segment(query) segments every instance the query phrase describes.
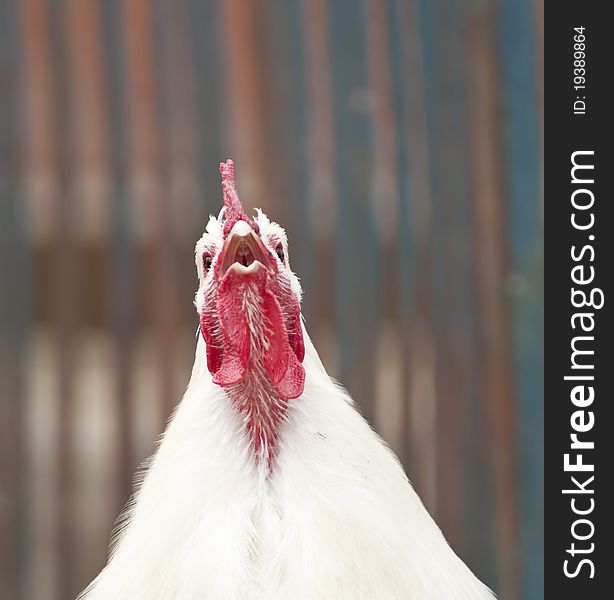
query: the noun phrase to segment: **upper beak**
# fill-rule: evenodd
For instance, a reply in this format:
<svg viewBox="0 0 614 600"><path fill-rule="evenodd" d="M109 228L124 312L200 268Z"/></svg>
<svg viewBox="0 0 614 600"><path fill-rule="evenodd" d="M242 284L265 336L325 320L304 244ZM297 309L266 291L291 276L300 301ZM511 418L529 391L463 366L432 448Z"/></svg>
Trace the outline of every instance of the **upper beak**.
<svg viewBox="0 0 614 600"><path fill-rule="evenodd" d="M275 264L269 252L259 237L245 220L238 220L227 235L219 260L217 273L218 279L222 279L230 267L234 265L239 272L250 273L256 270L261 265L274 274Z"/></svg>

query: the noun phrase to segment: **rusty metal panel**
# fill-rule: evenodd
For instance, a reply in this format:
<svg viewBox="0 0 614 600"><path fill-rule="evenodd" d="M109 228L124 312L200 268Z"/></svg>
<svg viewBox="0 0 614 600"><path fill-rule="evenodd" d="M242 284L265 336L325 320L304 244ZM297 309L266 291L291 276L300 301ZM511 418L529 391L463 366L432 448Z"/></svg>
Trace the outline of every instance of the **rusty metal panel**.
<svg viewBox="0 0 614 600"><path fill-rule="evenodd" d="M0 568L11 599L35 590L40 600L71 597L101 568L112 519L129 495L134 468L151 451L185 384L191 365L195 333L193 247L210 213L220 210L218 162L234 157L242 196L249 207L259 206L288 229L293 265L303 281L306 323L329 371L351 391L363 412L397 452L419 492L454 547L480 576L506 598L534 598L542 587L543 452L542 343L542 147L543 1L291 0L286 3L205 0L80 2L75 0L13 0L2 4L0 74L0 223L2 255L0 327L3 452L2 477L12 484L0 518ZM34 472L43 473L47 488L55 490L47 508L34 494ZM96 523L83 524L91 491L100 485ZM84 459L82 431L99 431ZM39 440L49 413L58 424ZM32 587L32 572L53 584ZM39 389L50 382L48 402ZM92 390L87 381L106 382Z"/></svg>

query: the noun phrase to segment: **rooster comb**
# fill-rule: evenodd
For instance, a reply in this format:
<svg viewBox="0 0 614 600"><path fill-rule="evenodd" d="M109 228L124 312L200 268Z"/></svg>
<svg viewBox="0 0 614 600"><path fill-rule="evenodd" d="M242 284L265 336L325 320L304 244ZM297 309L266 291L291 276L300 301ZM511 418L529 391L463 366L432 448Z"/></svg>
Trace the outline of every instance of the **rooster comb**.
<svg viewBox="0 0 614 600"><path fill-rule="evenodd" d="M257 223L248 217L239 197L235 179L234 163L230 158L225 162L220 163L220 172L222 180L223 200L225 209L224 214L224 226L223 235L226 237L236 222L240 220L246 221L256 233L259 233L259 228Z"/></svg>

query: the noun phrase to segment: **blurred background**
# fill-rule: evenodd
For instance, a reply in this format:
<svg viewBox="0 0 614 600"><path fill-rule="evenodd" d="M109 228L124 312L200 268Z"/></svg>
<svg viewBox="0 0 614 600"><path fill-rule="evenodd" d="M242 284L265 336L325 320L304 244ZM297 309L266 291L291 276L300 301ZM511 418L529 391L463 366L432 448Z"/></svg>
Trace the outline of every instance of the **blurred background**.
<svg viewBox="0 0 614 600"><path fill-rule="evenodd" d="M543 0L289 0L285 2L226 0L0 0L0 597L10 600L61 600L73 598L104 565L112 523L129 494L133 470L149 454L187 383L194 353L197 318L191 302L197 284L192 250L210 215L222 207L218 163L230 156L235 160L241 197L248 208L260 207L287 229L293 267L303 282L306 324L329 371L345 384L373 425L399 455L420 494L454 548L473 570L507 600L543 596L542 128Z"/></svg>

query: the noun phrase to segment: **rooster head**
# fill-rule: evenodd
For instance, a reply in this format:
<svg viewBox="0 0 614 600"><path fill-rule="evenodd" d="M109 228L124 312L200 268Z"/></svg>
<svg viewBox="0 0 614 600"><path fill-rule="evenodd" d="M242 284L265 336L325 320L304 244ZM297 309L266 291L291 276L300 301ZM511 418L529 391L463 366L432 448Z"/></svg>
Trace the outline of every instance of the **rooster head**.
<svg viewBox="0 0 614 600"><path fill-rule="evenodd" d="M305 372L303 366L304 348L300 311L301 290L298 280L289 267L287 240L283 229L258 209L253 218L248 217L239 198L235 180L233 162L229 160L220 164L224 205L218 217L210 217L206 230L196 246L196 263L200 283L194 302L200 318L200 331L206 344L207 366L215 383L223 387L249 382L251 377L264 377L280 397L287 400L299 397L304 389Z"/></svg>

